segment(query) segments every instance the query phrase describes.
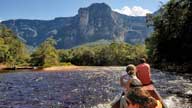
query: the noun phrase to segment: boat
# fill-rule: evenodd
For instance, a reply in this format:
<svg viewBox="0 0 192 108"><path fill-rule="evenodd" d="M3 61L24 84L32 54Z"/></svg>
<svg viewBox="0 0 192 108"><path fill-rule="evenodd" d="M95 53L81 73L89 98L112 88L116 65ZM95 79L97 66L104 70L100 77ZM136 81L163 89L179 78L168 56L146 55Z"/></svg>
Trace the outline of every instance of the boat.
<svg viewBox="0 0 192 108"><path fill-rule="evenodd" d="M155 99L161 103L162 107L159 108L168 108L165 103L164 103L162 98L155 88L153 84L149 84L151 85L143 86L142 89L148 91L152 97L156 98ZM120 108L120 101L120 97L118 97L119 99L115 99L115 100L113 103L112 101L111 108ZM124 93L121 93L121 97L123 94Z"/></svg>

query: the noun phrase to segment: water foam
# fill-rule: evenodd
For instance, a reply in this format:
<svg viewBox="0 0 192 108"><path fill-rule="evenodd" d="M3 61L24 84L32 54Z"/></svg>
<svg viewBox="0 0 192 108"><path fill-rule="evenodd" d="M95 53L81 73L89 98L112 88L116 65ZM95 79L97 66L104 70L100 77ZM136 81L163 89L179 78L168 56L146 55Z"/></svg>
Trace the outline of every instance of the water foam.
<svg viewBox="0 0 192 108"><path fill-rule="evenodd" d="M190 95L192 95L192 90L188 90L185 94Z"/></svg>
<svg viewBox="0 0 192 108"><path fill-rule="evenodd" d="M164 100L164 101L168 108L178 108L180 105L180 99L174 95L172 96L170 96L165 99Z"/></svg>
<svg viewBox="0 0 192 108"><path fill-rule="evenodd" d="M99 104L95 106L91 107L92 108L111 108L111 105L108 103L104 104Z"/></svg>

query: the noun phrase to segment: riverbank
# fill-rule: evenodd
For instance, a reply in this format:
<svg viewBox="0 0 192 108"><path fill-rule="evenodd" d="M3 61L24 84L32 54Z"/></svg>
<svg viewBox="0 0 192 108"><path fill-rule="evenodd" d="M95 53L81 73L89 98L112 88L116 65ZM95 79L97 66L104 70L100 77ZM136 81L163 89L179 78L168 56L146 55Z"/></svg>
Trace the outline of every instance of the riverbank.
<svg viewBox="0 0 192 108"><path fill-rule="evenodd" d="M9 67L5 65L1 65L0 67L0 71L4 71L15 70L34 70L41 69L37 67L25 66L21 66Z"/></svg>
<svg viewBox="0 0 192 108"><path fill-rule="evenodd" d="M54 71L59 72L74 71L74 72L79 71L108 71L115 70L119 70L120 67L121 67L121 70L125 70L124 69L123 67L125 66L77 66L73 65L74 66L54 66L40 69L41 71L52 72L56 72Z"/></svg>
<svg viewBox="0 0 192 108"><path fill-rule="evenodd" d="M71 71L75 72L84 71L102 71L100 70L105 71L111 71L108 69L115 70L119 70L119 67L123 67L125 66L79 66L72 65L68 66L58 66L44 67L46 68L40 67L31 67L27 66L12 68L5 66L0 67L0 71L9 70L32 70L36 72L39 72L37 71L42 72L67 72ZM121 69L123 70L125 68Z"/></svg>
<svg viewBox="0 0 192 108"><path fill-rule="evenodd" d="M7 66L3 64L0 64L0 70L5 70L3 69L7 68Z"/></svg>
<svg viewBox="0 0 192 108"><path fill-rule="evenodd" d="M76 71L80 70L78 71L83 70L88 70L92 68L88 66L50 66L52 67L43 68L39 70L46 71L50 71L48 72L55 71L53 72L58 71Z"/></svg>
<svg viewBox="0 0 192 108"><path fill-rule="evenodd" d="M85 70L91 67L87 66L76 66L72 65L68 66L57 66L43 67L37 67L33 66L35 67L29 66L19 66L11 67L1 64L0 65L0 71L9 70L29 70L44 71L67 71L80 70L84 69Z"/></svg>

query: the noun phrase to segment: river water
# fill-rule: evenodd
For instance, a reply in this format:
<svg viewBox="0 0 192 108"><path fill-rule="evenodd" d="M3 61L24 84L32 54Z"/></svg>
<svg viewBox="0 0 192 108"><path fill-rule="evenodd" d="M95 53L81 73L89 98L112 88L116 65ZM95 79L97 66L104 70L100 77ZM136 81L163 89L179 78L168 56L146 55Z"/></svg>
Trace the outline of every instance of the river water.
<svg viewBox="0 0 192 108"><path fill-rule="evenodd" d="M119 85L119 79L120 75L124 74L125 67L94 67L90 70L84 70L68 72L41 72L29 71L1 73L0 76L0 108L110 108L109 104L114 97L122 91ZM163 72L152 68L152 78L154 82L155 87L162 97L169 108L192 108L192 75L188 74L177 74L173 72Z"/></svg>

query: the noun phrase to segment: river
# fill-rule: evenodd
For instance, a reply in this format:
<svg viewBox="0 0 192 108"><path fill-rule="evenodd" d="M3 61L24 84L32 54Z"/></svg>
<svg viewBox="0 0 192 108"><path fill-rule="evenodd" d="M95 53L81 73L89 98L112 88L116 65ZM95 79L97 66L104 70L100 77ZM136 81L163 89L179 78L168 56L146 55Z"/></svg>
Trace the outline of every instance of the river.
<svg viewBox="0 0 192 108"><path fill-rule="evenodd" d="M0 108L110 108L109 104L113 99L116 95L120 93L121 89L119 85L119 76L124 73L125 67L93 67L93 69L91 70L72 71L66 72L38 72L27 70L23 71L0 73ZM152 78L154 82L155 87L162 97L169 108L192 108L192 75L188 74L177 74L174 72L163 72L152 68Z"/></svg>

